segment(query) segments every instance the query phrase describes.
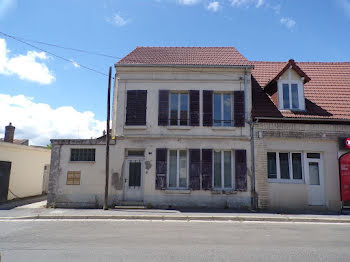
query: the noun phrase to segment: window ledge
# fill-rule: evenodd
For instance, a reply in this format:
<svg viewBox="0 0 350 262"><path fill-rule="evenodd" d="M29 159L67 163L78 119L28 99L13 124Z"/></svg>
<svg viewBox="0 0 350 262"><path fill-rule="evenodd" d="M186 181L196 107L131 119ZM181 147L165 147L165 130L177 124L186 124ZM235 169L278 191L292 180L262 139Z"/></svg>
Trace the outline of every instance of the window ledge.
<svg viewBox="0 0 350 262"><path fill-rule="evenodd" d="M124 125L124 129L135 130L143 130L147 129L147 126L135 126L137 125L133 126L128 126Z"/></svg>
<svg viewBox="0 0 350 262"><path fill-rule="evenodd" d="M210 193L215 194L227 194L225 195L237 194L237 191L232 189L214 189L210 191L212 192Z"/></svg>
<svg viewBox="0 0 350 262"><path fill-rule="evenodd" d="M305 184L304 180L298 180L284 179L286 180L278 179L268 179L268 182L271 183L289 184Z"/></svg>
<svg viewBox="0 0 350 262"><path fill-rule="evenodd" d="M191 190L187 189L168 189L164 190L165 193L170 194L190 194L191 192Z"/></svg>
<svg viewBox="0 0 350 262"><path fill-rule="evenodd" d="M237 128L233 126L225 126L227 127L221 126L212 126L212 129L215 130L233 130Z"/></svg>
<svg viewBox="0 0 350 262"><path fill-rule="evenodd" d="M193 127L191 126L167 126L167 129L174 130L189 130Z"/></svg>
<svg viewBox="0 0 350 262"><path fill-rule="evenodd" d="M70 165L71 163L74 164L75 163L80 164L84 163L89 164L94 164L97 162L95 161L69 161Z"/></svg>

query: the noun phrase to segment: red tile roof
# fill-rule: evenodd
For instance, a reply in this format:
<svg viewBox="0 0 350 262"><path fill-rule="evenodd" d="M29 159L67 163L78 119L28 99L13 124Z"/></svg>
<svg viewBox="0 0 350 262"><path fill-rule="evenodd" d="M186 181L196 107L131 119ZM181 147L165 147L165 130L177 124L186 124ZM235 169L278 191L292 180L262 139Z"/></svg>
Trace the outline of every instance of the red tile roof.
<svg viewBox="0 0 350 262"><path fill-rule="evenodd" d="M287 63L285 62L252 62L254 66L252 73L254 78L253 81L253 116L258 117L304 118L318 118L333 119L350 120L350 62L339 62L335 63L323 62L296 62L296 65L312 79L304 85L306 102L306 112L293 112L289 110L279 111L275 104L272 102L271 97L266 94L263 89L271 80L275 78Z"/></svg>
<svg viewBox="0 0 350 262"><path fill-rule="evenodd" d="M233 47L137 47L130 53L120 60L116 65L163 65L180 65L203 66L248 66L253 64L246 59L246 58Z"/></svg>

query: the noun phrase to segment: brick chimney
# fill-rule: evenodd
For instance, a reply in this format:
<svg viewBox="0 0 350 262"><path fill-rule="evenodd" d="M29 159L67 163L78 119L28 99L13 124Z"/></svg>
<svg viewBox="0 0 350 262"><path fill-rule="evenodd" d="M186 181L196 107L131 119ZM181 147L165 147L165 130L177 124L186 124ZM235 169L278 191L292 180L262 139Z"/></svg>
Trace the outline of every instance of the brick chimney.
<svg viewBox="0 0 350 262"><path fill-rule="evenodd" d="M11 125L13 124L11 123L9 123L9 125L5 127L5 133L4 142L6 142L13 143L14 139L14 137L15 127Z"/></svg>

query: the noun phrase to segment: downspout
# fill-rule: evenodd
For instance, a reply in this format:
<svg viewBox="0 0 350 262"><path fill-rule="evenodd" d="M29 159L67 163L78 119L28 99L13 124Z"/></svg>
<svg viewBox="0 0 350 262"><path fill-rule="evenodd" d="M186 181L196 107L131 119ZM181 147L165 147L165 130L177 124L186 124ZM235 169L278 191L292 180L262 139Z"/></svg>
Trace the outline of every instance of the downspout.
<svg viewBox="0 0 350 262"><path fill-rule="evenodd" d="M250 131L251 141L250 139L251 147L251 204L252 210L257 210L258 206L257 205L258 200L257 199L256 189L255 182L255 153L254 134L254 124L258 123L258 120L254 121L253 120L248 122L250 125Z"/></svg>
<svg viewBox="0 0 350 262"><path fill-rule="evenodd" d="M244 107L245 112L244 112L245 114L245 118L247 121L248 117L248 109L247 111L248 106L247 101L248 103L247 88L247 67L245 67L244 76L244 89L245 109Z"/></svg>

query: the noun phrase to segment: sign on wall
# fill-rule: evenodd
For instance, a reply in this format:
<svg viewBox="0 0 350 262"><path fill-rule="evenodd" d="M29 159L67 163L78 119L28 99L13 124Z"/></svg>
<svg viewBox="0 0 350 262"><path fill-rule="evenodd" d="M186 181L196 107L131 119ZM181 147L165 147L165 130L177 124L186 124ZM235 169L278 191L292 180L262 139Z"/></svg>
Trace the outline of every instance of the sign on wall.
<svg viewBox="0 0 350 262"><path fill-rule="evenodd" d="M350 149L350 136L348 137L340 137L339 140L339 149Z"/></svg>
<svg viewBox="0 0 350 262"><path fill-rule="evenodd" d="M348 154L344 154L339 160L340 166L340 171L341 189L341 195L342 201L350 201L350 153L346 153Z"/></svg>

